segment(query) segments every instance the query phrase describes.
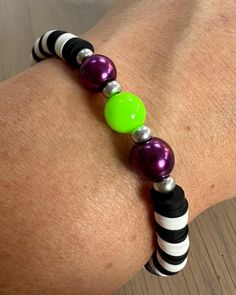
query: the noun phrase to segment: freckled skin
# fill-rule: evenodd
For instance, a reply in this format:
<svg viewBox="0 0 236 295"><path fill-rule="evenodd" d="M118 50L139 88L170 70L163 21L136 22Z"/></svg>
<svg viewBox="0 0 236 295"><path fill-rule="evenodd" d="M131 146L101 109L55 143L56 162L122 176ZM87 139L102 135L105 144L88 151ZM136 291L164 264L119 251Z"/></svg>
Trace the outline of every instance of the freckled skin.
<svg viewBox="0 0 236 295"><path fill-rule="evenodd" d="M191 127L187 125L185 128L186 131L190 132L191 131Z"/></svg>
<svg viewBox="0 0 236 295"><path fill-rule="evenodd" d="M113 265L113 263L111 262L109 263L108 263L105 265L106 269L112 269Z"/></svg>

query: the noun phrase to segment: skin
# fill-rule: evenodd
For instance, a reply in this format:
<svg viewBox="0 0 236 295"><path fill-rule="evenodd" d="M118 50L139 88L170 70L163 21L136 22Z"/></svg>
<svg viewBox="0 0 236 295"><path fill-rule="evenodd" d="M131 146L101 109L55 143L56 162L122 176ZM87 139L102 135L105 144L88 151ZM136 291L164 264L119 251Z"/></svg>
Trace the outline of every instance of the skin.
<svg viewBox="0 0 236 295"><path fill-rule="evenodd" d="M150 183L140 181L128 167L128 157L132 143L129 136L115 133L106 126L103 116L104 96L84 90L78 80L78 72L56 58L51 58L0 84L0 163L1 167L0 188L0 294L109 294L122 285L142 267L151 255L155 247L153 216L148 195ZM117 64L118 78L124 89L134 93L143 99L148 113L147 122L154 134L166 140L175 151L176 163L173 175L177 183L184 188L189 201L191 220L209 207L235 195L236 161L236 102L235 98L236 58L236 30L235 17L236 5L234 1L138 1L121 1L93 28L83 36L95 44L96 52L109 56Z"/></svg>

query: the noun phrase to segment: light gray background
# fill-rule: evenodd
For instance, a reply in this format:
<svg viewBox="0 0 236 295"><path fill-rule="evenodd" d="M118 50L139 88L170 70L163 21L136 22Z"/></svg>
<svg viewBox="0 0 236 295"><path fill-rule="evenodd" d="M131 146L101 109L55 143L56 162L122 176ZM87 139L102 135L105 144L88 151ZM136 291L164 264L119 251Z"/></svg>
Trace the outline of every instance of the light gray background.
<svg viewBox="0 0 236 295"><path fill-rule="evenodd" d="M183 272L174 277L161 279L155 277L142 270L132 279L128 283L115 293L115 295L122 295L126 294L139 295L169 294L182 295L189 294L193 295L198 294L205 295L212 294L236 294L236 213L236 198L218 205L205 212L195 220L190 227L191 241L191 249L189 263ZM47 0L42 1L38 0L0 0L0 81L4 80L25 69L30 65L29 54L32 45L36 37L48 30L54 28L60 28L79 34L85 31L99 20L106 11L108 6L115 1L103 0ZM78 289L77 294L81 295Z"/></svg>

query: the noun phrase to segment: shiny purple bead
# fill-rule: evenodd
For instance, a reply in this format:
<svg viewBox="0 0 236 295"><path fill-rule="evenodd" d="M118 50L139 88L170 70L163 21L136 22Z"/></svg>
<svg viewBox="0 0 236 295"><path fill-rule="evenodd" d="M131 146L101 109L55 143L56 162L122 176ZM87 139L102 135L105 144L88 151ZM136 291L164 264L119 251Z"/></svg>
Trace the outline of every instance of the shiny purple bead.
<svg viewBox="0 0 236 295"><path fill-rule="evenodd" d="M81 78L86 88L90 89L89 90L101 92L107 82L116 79L117 73L116 68L113 62L107 57L103 55L102 55L95 54L90 57L89 57L81 64L80 69Z"/></svg>
<svg viewBox="0 0 236 295"><path fill-rule="evenodd" d="M150 181L157 182L168 176L171 172L174 166L175 159L173 150L165 141L156 137L154 137L149 140L145 142L135 144L132 148L130 154L130 162L132 167L136 172L142 179Z"/></svg>

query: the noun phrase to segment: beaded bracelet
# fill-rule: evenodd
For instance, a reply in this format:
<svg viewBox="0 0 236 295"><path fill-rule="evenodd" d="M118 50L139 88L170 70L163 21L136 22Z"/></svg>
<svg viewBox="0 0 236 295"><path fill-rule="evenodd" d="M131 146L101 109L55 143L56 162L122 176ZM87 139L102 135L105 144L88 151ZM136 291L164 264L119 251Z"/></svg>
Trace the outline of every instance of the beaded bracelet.
<svg viewBox="0 0 236 295"><path fill-rule="evenodd" d="M128 92L122 92L120 84L116 79L117 73L115 65L108 57L98 54L94 54L94 48L91 43L65 31L57 30L50 30L37 39L32 50L32 56L34 61L39 62L51 56L55 55L66 61L71 65L79 68L81 79L84 85L90 90L98 92L102 92L107 99L104 112L105 119L108 125L115 131L121 133L130 133L134 144L130 153L130 160L131 166L136 173L144 180L152 181L153 185L150 191L151 202L154 210L155 222L155 229L157 236L157 249L145 266L148 271L154 275L163 276L173 275L183 269L187 262L188 258L189 241L188 230L188 204L183 190L180 186L176 185L174 180L170 175L174 166L175 158L172 148L163 140L157 137L152 137L150 128L145 125L146 113L145 107L141 99L133 94Z"/></svg>

